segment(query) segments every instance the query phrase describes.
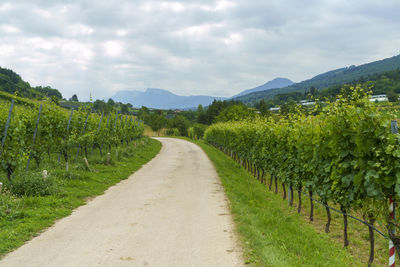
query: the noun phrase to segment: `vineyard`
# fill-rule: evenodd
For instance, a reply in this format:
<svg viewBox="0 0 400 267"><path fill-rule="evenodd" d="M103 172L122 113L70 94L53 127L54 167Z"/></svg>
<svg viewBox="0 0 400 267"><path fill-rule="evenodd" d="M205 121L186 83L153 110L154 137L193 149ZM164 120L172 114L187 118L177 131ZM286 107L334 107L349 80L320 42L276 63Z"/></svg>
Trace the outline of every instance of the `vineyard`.
<svg viewBox="0 0 400 267"><path fill-rule="evenodd" d="M103 155L103 149L109 150L112 146L116 146L126 144L142 136L143 130L143 126L139 126L132 116L123 116L117 113L108 115L91 113L90 108L85 108L75 111L74 110L68 111L60 108L54 104L20 105L14 105L14 101L7 105L7 102L2 102L0 108L0 129L2 129L0 137L1 142L0 153L0 169L7 174L7 178L11 182L13 173L18 170L24 169L28 170L30 160L34 159L38 168L44 157L54 152L59 154L58 160L65 160L67 170L69 158L75 156L71 154L72 150L76 151L76 156L83 153L87 159L89 151L97 148Z"/></svg>
<svg viewBox="0 0 400 267"><path fill-rule="evenodd" d="M86 203L86 201L102 193L108 188L126 178L157 154L161 146L158 142L143 136L144 126L132 116L122 115L117 112L106 114L93 113L90 106L76 110L68 110L51 103L30 101L32 100L21 101L17 98L13 101L6 99L0 100L0 241L0 258L9 252L19 247L26 241L53 224L57 220L70 214L72 210Z"/></svg>
<svg viewBox="0 0 400 267"><path fill-rule="evenodd" d="M373 262L373 249L374 233L372 229L376 230L375 225L385 226L380 233L391 239L399 253L399 238L390 230L398 223L390 217L389 200L398 200L400 196L400 157L399 134L391 134L391 122L395 117L389 113L380 113L362 89L358 87L339 96L337 100L321 107L318 104L309 116L300 111L281 118L267 118L236 122L218 123L211 126L205 131L205 139L232 157L250 171L271 189L274 181L276 193L278 181L289 188L289 199L293 200L293 190L297 190L299 198L298 212L301 212L301 196L303 191L311 198L325 205L328 220L324 231L329 232L331 218L329 205L337 206L344 216L344 246L349 244L347 229L348 214L352 212L362 215L370 229L371 254L369 264ZM309 218L313 218L312 204Z"/></svg>

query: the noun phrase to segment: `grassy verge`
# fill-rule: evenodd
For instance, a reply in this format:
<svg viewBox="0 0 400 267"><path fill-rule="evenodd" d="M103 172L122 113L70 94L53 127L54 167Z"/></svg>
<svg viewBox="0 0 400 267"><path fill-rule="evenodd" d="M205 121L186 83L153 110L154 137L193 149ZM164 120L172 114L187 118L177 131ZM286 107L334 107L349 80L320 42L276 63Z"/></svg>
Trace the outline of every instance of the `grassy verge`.
<svg viewBox="0 0 400 267"><path fill-rule="evenodd" d="M201 141L189 140L196 143L203 149L214 164L231 204L231 209L239 235L242 241L246 263L257 266L362 266L363 262L357 257L353 256L347 248L343 248L341 244L318 230L305 219L305 215L298 214L296 209L288 206L287 201L283 201L281 196L271 192L263 185L226 155L213 147Z"/></svg>
<svg viewBox="0 0 400 267"><path fill-rule="evenodd" d="M144 139L128 147L119 148L111 152L112 158L110 165L105 165L106 160L104 156L94 154L89 160L90 164L90 171L87 171L81 157L78 161L70 163L70 171L66 172L63 166L61 167L57 160L46 162L42 169L50 170L48 179L43 187L37 187L38 183L34 183L29 181L25 185L29 184L37 190L43 190L50 193L44 196L17 196L6 190L0 196L0 258L9 252L20 246L26 241L37 235L42 231L53 224L56 220L69 215L74 209L81 205L85 204L87 200L101 194L109 187L128 177L128 176L150 160L158 153L161 148L161 142L152 139L144 138ZM3 178L2 183L8 183ZM51 184L51 190L48 188Z"/></svg>

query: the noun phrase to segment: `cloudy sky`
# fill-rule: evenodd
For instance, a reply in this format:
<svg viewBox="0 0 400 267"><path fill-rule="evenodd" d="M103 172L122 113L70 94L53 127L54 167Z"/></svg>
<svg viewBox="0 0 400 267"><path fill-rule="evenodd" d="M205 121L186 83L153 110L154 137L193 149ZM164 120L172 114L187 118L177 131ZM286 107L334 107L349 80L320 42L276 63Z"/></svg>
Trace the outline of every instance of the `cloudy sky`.
<svg viewBox="0 0 400 267"><path fill-rule="evenodd" d="M276 77L286 77L297 82L335 68L361 64L400 54L400 0L375 1L365 0L199 0L173 1L129 0L0 0L0 66L12 69L33 85L49 85L60 90L66 99L76 92L80 99L88 99L91 94L94 99L106 99L119 90L144 90L149 87L168 89L176 94L187 95L204 94L218 96L230 96L243 90L260 85Z"/></svg>

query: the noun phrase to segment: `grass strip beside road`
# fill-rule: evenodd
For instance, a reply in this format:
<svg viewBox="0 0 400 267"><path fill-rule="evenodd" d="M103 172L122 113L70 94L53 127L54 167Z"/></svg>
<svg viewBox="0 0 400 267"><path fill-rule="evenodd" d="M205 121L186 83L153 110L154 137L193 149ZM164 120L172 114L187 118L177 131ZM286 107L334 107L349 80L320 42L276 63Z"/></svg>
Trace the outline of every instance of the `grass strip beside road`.
<svg viewBox="0 0 400 267"><path fill-rule="evenodd" d="M93 197L103 194L106 189L129 177L134 172L157 155L161 148L161 143L157 140L145 138L138 142L137 147L132 144L128 147L118 148L118 151L112 151L112 158L111 165L104 165L106 156L95 155L89 159L91 171L86 171L83 165L83 160L72 164L69 172L65 172L63 168L53 168L56 161L49 163L47 169L51 178L55 180L58 192L48 196L30 196L16 197L7 192L0 194L0 258L4 257L5 254L19 247L42 231L54 224L55 221L63 217L69 216L74 209L84 204Z"/></svg>
<svg viewBox="0 0 400 267"><path fill-rule="evenodd" d="M187 139L199 145L206 153L215 166L231 205L231 209L238 233L243 245L246 263L255 266L360 266L365 265L359 259L352 256L348 250L329 238L326 234L318 232L313 226L309 224L297 213L295 208L289 207L287 201L283 201L281 196L271 192L238 164L222 152L204 142Z"/></svg>

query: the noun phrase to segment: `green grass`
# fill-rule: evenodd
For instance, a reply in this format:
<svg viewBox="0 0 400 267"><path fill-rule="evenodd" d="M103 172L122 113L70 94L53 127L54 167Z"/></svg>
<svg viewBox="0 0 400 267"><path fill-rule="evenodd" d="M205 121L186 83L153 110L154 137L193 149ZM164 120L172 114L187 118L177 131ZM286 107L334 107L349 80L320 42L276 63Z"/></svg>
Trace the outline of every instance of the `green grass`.
<svg viewBox="0 0 400 267"><path fill-rule="evenodd" d="M283 201L281 196L271 192L263 185L226 155L213 147L201 141L189 140L201 146L213 163L222 182L231 205L231 209L239 236L244 248L244 256L247 264L259 266L364 266L359 257L354 257L347 248L343 248L342 244L332 239L326 234L319 231L312 225L305 220L303 215L297 213L296 209L288 206L287 201Z"/></svg>
<svg viewBox="0 0 400 267"><path fill-rule="evenodd" d="M72 210L84 204L91 198L101 194L109 187L128 177L132 173L153 158L161 150L161 142L152 139L144 138L143 141L139 141L136 150L133 146L122 148L118 148L118 159L115 150L110 154L113 156L111 165L105 165L105 156L95 155L89 158L91 171L86 171L82 161L71 162L70 171L66 172L56 160L45 163L43 168L49 170L49 175L56 181L57 193L47 196L27 196L17 197L6 191L0 194L0 258L9 252L19 247L45 229L53 224L56 220L71 214ZM4 183L6 183L5 179L0 180Z"/></svg>

